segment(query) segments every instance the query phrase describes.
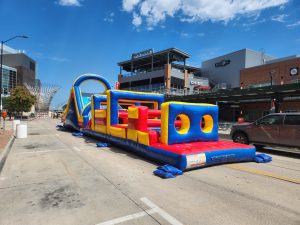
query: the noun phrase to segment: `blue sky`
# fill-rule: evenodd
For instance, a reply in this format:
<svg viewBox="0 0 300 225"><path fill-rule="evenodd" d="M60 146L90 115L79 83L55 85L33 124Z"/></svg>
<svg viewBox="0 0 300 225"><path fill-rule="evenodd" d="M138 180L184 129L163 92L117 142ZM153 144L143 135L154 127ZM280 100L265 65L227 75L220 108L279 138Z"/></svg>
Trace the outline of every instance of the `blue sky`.
<svg viewBox="0 0 300 225"><path fill-rule="evenodd" d="M189 65L200 66L202 61L217 56L241 49L248 48L264 52L277 57L300 54L300 0L156 0L118 0L112 1L92 0L0 0L0 18L1 24L0 39L5 40L15 35L23 34L29 36L29 39L16 39L7 44L11 47L23 50L38 63L38 76L43 82L57 84L62 87L53 100L53 107L67 100L73 80L79 75L85 73L95 73L105 76L113 85L116 80L119 70L117 62L129 59L132 53L151 48L157 51L171 47L176 47L190 54Z"/></svg>

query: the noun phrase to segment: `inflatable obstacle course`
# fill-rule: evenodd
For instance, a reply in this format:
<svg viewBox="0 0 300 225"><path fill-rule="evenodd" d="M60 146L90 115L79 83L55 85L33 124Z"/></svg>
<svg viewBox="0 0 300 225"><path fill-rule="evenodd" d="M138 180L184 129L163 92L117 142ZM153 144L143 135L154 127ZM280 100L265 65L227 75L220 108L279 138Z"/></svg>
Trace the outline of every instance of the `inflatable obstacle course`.
<svg viewBox="0 0 300 225"><path fill-rule="evenodd" d="M92 74L88 74L80 76L76 79L71 90L68 105L65 110L62 119L64 127L78 131L80 131L85 135L91 136L100 140L106 143L110 143L126 150L132 151L140 155L162 163L169 164L181 170L215 165L225 163L248 161L253 161L255 154L255 148L251 146L218 139L218 108L216 105L178 102L164 102L164 96L160 94L136 92L116 90L112 90L109 84L103 77ZM106 91L101 95L92 95L88 97L82 95L80 88L80 84L87 80L95 80L104 86Z"/></svg>

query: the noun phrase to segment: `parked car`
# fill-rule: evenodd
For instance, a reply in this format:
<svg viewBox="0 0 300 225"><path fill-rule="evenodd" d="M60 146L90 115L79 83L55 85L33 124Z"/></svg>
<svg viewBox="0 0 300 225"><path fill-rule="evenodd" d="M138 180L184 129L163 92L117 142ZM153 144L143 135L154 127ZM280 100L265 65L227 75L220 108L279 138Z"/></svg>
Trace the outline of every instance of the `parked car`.
<svg viewBox="0 0 300 225"><path fill-rule="evenodd" d="M232 127L231 132L232 141L246 144L253 143L261 146L268 145L279 145L293 147L300 147L300 113L274 113L263 117L259 119L252 123L248 123L236 124Z"/></svg>

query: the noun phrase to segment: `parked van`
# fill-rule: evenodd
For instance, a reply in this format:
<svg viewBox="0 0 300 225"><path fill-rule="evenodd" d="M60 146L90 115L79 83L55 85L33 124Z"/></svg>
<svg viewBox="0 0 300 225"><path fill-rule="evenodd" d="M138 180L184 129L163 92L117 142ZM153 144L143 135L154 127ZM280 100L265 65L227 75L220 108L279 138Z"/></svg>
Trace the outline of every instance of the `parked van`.
<svg viewBox="0 0 300 225"><path fill-rule="evenodd" d="M296 147L300 148L300 113L274 113L263 117L259 119L252 123L235 124L232 128L231 133L232 141L247 144L252 143L257 144L262 146L267 145L279 145L292 147Z"/></svg>

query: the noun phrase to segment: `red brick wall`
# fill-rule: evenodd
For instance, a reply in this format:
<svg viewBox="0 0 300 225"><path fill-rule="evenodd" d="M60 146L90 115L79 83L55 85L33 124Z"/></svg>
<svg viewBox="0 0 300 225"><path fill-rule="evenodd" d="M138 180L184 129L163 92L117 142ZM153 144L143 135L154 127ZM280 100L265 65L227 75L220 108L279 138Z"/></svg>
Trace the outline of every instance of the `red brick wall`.
<svg viewBox="0 0 300 225"><path fill-rule="evenodd" d="M240 75L241 87L246 88L250 85L254 84L269 83L270 83L271 79L270 76L272 73L272 84L275 85L285 84L290 83L294 80L300 80L300 58L296 58L292 59L286 60L285 61L258 66L240 70ZM290 74L290 69L296 67L298 67L299 71L298 75L292 76Z"/></svg>

